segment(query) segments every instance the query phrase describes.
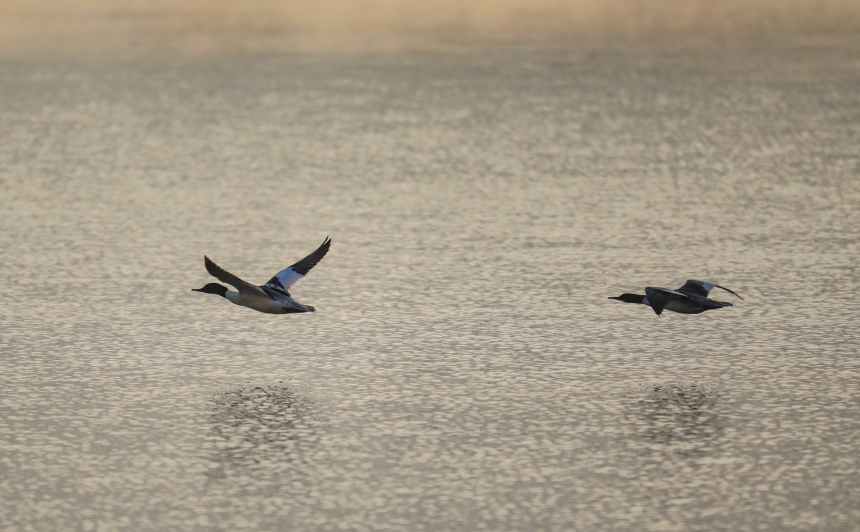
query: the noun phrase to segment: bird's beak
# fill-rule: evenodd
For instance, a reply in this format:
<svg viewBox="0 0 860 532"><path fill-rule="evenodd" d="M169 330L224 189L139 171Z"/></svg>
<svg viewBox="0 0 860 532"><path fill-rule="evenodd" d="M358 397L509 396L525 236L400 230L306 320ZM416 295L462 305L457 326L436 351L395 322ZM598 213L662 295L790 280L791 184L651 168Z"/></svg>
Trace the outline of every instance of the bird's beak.
<svg viewBox="0 0 860 532"><path fill-rule="evenodd" d="M198 291L202 292L202 289L191 289L191 291Z"/></svg>
<svg viewBox="0 0 860 532"><path fill-rule="evenodd" d="M616 296L612 297L613 296L609 297L608 298L608 299L619 300L620 300L620 296Z"/></svg>

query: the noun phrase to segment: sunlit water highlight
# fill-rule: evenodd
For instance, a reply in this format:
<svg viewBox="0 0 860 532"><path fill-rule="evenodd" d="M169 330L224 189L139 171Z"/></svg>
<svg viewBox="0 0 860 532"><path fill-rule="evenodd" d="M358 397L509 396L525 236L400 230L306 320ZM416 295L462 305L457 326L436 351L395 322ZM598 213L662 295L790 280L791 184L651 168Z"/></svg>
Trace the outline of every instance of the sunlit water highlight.
<svg viewBox="0 0 860 532"><path fill-rule="evenodd" d="M28 62L0 64L0 242L4 279L0 340L0 518L11 529L580 530L850 529L859 523L858 290L860 79L855 46L799 47L793 49L592 51L512 50L470 54L132 64ZM201 260L204 254L245 279L260 282L315 248L330 233L333 250L292 292L319 312L289 317L259 314L189 290L209 281ZM717 281L746 297L733 307L687 317L609 301L606 297L651 286L677 287L688 277Z"/></svg>

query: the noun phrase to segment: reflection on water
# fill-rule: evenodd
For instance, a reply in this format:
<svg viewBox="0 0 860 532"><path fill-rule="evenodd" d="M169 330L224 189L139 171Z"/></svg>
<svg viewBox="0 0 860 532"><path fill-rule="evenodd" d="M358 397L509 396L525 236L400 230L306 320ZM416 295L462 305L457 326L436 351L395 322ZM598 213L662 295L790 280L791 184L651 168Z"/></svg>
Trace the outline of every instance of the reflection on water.
<svg viewBox="0 0 860 532"><path fill-rule="evenodd" d="M718 411L719 392L698 384L686 384L668 383L654 386L646 397L636 403L636 415L645 423L641 435L644 439L685 456L702 455L713 449L714 441L722 435L723 429Z"/></svg>
<svg viewBox="0 0 860 532"><path fill-rule="evenodd" d="M232 474L256 474L261 469L280 468L302 459L302 446L312 445L318 434L315 428L314 404L299 396L290 388L280 385L264 386L249 386L225 392L215 397L214 411L208 420L212 426L206 445L218 467L207 472L212 479L224 478Z"/></svg>

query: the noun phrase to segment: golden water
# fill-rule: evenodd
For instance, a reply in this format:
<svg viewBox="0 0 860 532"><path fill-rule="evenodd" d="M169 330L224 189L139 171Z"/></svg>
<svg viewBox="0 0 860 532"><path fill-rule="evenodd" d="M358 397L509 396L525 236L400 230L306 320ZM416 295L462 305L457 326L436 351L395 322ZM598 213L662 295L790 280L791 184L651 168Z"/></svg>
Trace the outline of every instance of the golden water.
<svg viewBox="0 0 860 532"><path fill-rule="evenodd" d="M860 65L855 44L721 48L507 48L451 54L400 54L170 62L8 61L0 65L0 244L4 277L0 317L0 521L10 530L586 530L847 530L860 524L858 273ZM209 282L202 255L250 281L260 282L317 247L327 234L333 237L331 252L292 292L316 314L271 317L190 290ZM733 307L688 317L610 301L606 297L651 286L678 287L688 278L716 281L746 297Z"/></svg>

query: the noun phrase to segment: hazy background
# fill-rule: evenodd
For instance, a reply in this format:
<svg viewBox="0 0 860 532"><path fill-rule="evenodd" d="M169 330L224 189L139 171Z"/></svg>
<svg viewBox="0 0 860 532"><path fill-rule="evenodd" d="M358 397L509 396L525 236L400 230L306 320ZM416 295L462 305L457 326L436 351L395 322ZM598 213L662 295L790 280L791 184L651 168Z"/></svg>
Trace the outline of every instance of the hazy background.
<svg viewBox="0 0 860 532"><path fill-rule="evenodd" d="M203 0L130 2L114 0L6 0L0 4L0 57L109 57L126 59L170 56L193 58L300 52L434 50L488 42L557 42L570 39L589 43L626 42L781 39L818 38L855 32L860 18L860 2L849 0L715 0L443 0L419 2L402 0L236 1Z"/></svg>

